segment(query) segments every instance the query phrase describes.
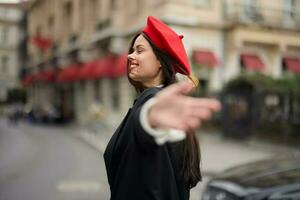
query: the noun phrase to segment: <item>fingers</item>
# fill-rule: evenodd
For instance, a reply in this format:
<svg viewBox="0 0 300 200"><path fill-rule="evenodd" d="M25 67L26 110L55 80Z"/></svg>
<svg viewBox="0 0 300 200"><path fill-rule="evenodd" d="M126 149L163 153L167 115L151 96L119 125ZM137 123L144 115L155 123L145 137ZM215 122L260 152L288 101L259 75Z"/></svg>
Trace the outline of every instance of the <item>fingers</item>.
<svg viewBox="0 0 300 200"><path fill-rule="evenodd" d="M202 125L203 121L205 121L212 117L212 111L208 110L210 109L205 108L197 109L187 108L182 113L175 115L170 116L167 118L171 121L170 126L174 128L182 130L186 132L197 129L198 128Z"/></svg>
<svg viewBox="0 0 300 200"><path fill-rule="evenodd" d="M212 114L212 112L208 109L201 109L195 110L190 111L186 117L182 117L184 118L182 121L184 125L185 131L186 131L194 130L198 128L203 124L201 123L211 118Z"/></svg>
<svg viewBox="0 0 300 200"><path fill-rule="evenodd" d="M202 120L206 120L210 119L212 115L212 111L206 108L196 108L198 109L193 109L190 114L191 118L192 117L200 118Z"/></svg>
<svg viewBox="0 0 300 200"><path fill-rule="evenodd" d="M213 113L219 110L221 106L220 102L216 99L204 98L199 98L184 96L188 93L193 89L193 85L188 81L174 84L166 88L159 93L156 97L157 101L150 110L149 115L150 122L152 121L151 125L155 125L155 127L166 128L174 128L182 130L186 132L199 128L204 121L210 119Z"/></svg>
<svg viewBox="0 0 300 200"><path fill-rule="evenodd" d="M174 127L174 128L184 131L186 133L190 132L197 129L198 128L202 125L202 121L200 119L196 118L191 118L191 119L184 121L181 123L176 124Z"/></svg>
<svg viewBox="0 0 300 200"><path fill-rule="evenodd" d="M183 106L182 121L183 130L186 132L199 128L203 122L211 118L213 113L220 109L220 104L217 100L211 99L197 99L189 97L186 97L185 102Z"/></svg>
<svg viewBox="0 0 300 200"><path fill-rule="evenodd" d="M195 109L202 108L206 108L211 110L215 112L219 110L221 107L221 105L219 101L215 99L205 98L200 98L188 97L184 97L187 99L183 100L186 102L187 106L190 106L194 108Z"/></svg>

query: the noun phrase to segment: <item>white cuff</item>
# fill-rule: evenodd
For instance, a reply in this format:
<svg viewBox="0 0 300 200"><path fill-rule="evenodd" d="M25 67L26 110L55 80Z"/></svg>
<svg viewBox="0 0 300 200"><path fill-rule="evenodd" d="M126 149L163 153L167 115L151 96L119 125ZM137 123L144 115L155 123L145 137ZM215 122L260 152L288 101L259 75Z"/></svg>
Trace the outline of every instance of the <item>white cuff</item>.
<svg viewBox="0 0 300 200"><path fill-rule="evenodd" d="M156 103L157 99L154 97L153 97L144 104L141 109L140 118L140 122L145 131L149 134L154 137L155 141L158 145L161 145L167 142L174 142L179 141L185 139L186 135L184 131L178 129L168 128L163 129L159 128L160 129L154 129L150 126L148 118L148 112L152 105Z"/></svg>

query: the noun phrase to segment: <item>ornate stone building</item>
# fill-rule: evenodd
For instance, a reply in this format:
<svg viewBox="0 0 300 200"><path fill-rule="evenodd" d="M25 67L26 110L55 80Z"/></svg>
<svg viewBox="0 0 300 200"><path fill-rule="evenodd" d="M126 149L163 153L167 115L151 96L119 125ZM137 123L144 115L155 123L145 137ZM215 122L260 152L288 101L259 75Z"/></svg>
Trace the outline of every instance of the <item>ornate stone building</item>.
<svg viewBox="0 0 300 200"><path fill-rule="evenodd" d="M110 117L114 118L123 114L131 104L135 95L133 88L128 84L124 69L120 63L124 63L124 54L127 50L130 38L145 26L147 15L154 15L167 23L179 33L184 35L183 41L191 61L194 73L200 80L201 92L216 92L220 90L225 82L241 73L251 73L258 72L277 77L287 74L299 73L300 63L299 59L300 51L300 0L280 0L272 2L268 0L117 0L33 0L29 9L28 28L29 33L33 38L29 43L29 68L25 83L30 91L30 103L35 106L40 106L48 104L55 104L61 107L65 115L73 117L78 121L83 123L88 119L90 105L96 102L103 104L108 111ZM92 64L98 71L94 75L87 67Z"/></svg>

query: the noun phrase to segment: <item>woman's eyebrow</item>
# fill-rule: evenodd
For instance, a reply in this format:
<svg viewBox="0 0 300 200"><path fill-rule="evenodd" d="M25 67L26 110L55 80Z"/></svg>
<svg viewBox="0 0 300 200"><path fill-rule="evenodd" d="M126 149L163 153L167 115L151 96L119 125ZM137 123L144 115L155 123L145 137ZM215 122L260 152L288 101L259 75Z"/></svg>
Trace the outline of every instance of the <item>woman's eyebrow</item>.
<svg viewBox="0 0 300 200"><path fill-rule="evenodd" d="M133 48L136 49L141 47L144 47L144 45L140 44L137 45Z"/></svg>

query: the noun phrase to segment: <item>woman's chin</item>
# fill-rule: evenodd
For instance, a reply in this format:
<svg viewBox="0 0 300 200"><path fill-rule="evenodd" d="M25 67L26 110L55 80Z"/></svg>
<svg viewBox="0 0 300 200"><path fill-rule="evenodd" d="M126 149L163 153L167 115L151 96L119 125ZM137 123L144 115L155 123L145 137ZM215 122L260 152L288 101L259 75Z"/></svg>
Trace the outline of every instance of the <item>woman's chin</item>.
<svg viewBox="0 0 300 200"><path fill-rule="evenodd" d="M139 81L138 76L136 74L130 73L129 74L129 78L130 78L135 81Z"/></svg>

